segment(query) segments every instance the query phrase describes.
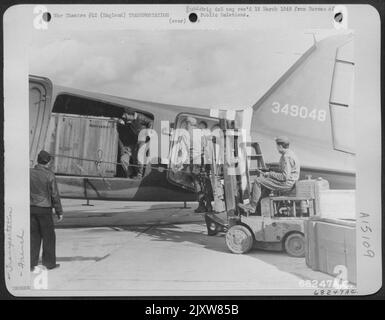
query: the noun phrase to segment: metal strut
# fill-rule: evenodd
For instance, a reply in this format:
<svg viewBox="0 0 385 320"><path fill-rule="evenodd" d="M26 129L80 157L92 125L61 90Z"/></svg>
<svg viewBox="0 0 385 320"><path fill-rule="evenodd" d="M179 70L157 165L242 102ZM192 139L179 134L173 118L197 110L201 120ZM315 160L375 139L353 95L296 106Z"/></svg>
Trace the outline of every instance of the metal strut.
<svg viewBox="0 0 385 320"><path fill-rule="evenodd" d="M84 193L86 201L86 204L82 204L82 206L95 206L91 204L90 205L90 200L88 199L87 188L88 178L84 178L83 180L84 188Z"/></svg>

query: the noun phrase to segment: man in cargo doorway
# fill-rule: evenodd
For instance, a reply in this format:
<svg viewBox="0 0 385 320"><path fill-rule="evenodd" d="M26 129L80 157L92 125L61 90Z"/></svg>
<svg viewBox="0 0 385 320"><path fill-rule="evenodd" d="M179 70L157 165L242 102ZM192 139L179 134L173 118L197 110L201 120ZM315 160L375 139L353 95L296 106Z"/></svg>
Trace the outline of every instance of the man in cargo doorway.
<svg viewBox="0 0 385 320"><path fill-rule="evenodd" d="M195 211L197 213L201 213L206 212L206 209L204 201L204 195L201 183L200 184L201 161L201 150L198 149L196 144L194 144L194 133L198 126L197 119L193 117L189 116L186 119L186 128L188 135L182 138L188 138L189 142L185 141L186 147L190 149L188 151L189 157L189 167L196 195L197 195L198 207Z"/></svg>
<svg viewBox="0 0 385 320"><path fill-rule="evenodd" d="M197 195L198 206L195 210L196 213L201 213L205 212L212 211L211 201L212 197L210 193L209 186L205 182L205 175L204 170L205 170L203 161L205 141L204 138L206 137L202 137L201 144L199 149L199 144L194 143L194 138L197 138L201 136L194 134L195 130L200 129L207 129L207 125L204 121L200 121L199 126L196 118L189 116L185 119L187 134L189 135L181 137L186 141L183 142L186 144L186 148L189 148L188 152L189 156L189 167L196 195ZM185 139L190 139L188 141Z"/></svg>
<svg viewBox="0 0 385 320"><path fill-rule="evenodd" d="M133 162L132 155L132 147L130 146L125 146L123 142L119 139L120 158L120 162L124 171L125 175L125 177L130 177L133 175L134 171L132 166Z"/></svg>
<svg viewBox="0 0 385 320"><path fill-rule="evenodd" d="M207 131L208 127L207 123L204 121L199 121L198 128L202 130L201 135L201 165L199 178L202 192L203 196L202 202L206 212L212 212L213 208L211 203L213 200L213 192L211 183L210 178L210 173L212 161L211 156L212 158L212 143L210 143L210 139L212 139L211 133L209 136Z"/></svg>
<svg viewBox="0 0 385 320"><path fill-rule="evenodd" d="M252 214L256 211L260 198L264 196L268 196L271 191L290 191L298 180L300 172L300 167L298 159L294 152L289 149L290 142L288 138L284 136L282 136L275 139L277 149L281 156L279 163L279 172L266 172L257 177L253 185L251 198L249 204L238 204L239 207L248 214Z"/></svg>
<svg viewBox="0 0 385 320"><path fill-rule="evenodd" d="M144 159L138 155L141 149L149 140L149 135L142 138L140 134L141 130L149 129L152 128L152 124L153 122L151 118L143 114L135 112L129 111L125 111L122 116L122 121L124 125L128 127L134 136L134 141L131 141L131 146L125 145L131 149L133 161L137 169L134 178L137 179L142 179L144 173L145 167ZM146 150L146 156L148 151Z"/></svg>
<svg viewBox="0 0 385 320"><path fill-rule="evenodd" d="M31 251L31 265L30 265L32 272L38 264L41 244L43 248L42 263L47 269L53 269L60 266L56 263L56 239L52 214L52 208L54 208L59 222L63 217L63 211L60 199L56 181L54 173L50 169L50 165L52 158L48 152L42 150L38 155L38 163L35 167L30 169L30 227L31 237L30 241Z"/></svg>

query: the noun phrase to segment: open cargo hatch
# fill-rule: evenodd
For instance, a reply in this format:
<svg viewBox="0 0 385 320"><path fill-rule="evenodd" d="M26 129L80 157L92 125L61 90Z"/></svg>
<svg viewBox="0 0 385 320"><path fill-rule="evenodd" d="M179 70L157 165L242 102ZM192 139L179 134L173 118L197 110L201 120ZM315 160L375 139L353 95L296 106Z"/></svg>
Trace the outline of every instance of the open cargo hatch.
<svg viewBox="0 0 385 320"><path fill-rule="evenodd" d="M51 110L52 88L52 84L50 80L46 78L34 76L29 76L29 130L30 152L30 166L33 166L36 162L38 152L43 149L48 126L49 125Z"/></svg>
<svg viewBox="0 0 385 320"><path fill-rule="evenodd" d="M186 146L183 142L183 136L187 133L185 125L187 117L194 117L197 121L198 125L203 122L207 125L207 129L211 131L219 128L219 119L205 116L185 113L177 115L175 122L175 127L171 139L169 155L169 167L170 169L167 174L167 179L173 184L188 190L194 191L194 184L190 169L190 154L189 146Z"/></svg>

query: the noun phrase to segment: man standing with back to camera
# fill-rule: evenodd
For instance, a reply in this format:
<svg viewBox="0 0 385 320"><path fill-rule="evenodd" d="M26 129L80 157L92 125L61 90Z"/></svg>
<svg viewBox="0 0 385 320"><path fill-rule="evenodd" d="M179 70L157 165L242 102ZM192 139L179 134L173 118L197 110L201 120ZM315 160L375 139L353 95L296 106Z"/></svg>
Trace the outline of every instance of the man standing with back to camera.
<svg viewBox="0 0 385 320"><path fill-rule="evenodd" d="M55 176L49 167L52 159L51 155L47 152L43 150L38 154L37 165L30 169L30 227L31 237L30 241L31 247L31 272L38 265L41 243L43 248L42 260L42 264L49 270L59 267L60 265L56 263L56 240L53 217L52 208L54 208L59 222L63 219L63 211L60 199Z"/></svg>

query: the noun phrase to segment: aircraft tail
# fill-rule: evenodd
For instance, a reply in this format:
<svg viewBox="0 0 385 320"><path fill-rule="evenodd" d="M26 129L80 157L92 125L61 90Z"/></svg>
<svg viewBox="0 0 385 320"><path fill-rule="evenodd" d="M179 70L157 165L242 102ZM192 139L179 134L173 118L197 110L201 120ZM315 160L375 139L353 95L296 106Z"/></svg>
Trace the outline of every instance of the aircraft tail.
<svg viewBox="0 0 385 320"><path fill-rule="evenodd" d="M316 41L253 106L250 127L252 141L258 141L262 147L265 159L268 163L278 159L273 138L280 135L288 136L292 146L298 153L302 164L308 167L325 168L340 171L355 172L354 157L354 112L353 95L354 73L353 40L353 34L339 34L341 35L330 36L320 41Z"/></svg>
<svg viewBox="0 0 385 320"><path fill-rule="evenodd" d="M313 44L261 98L253 105L253 114L251 124L251 131L269 135L287 135L300 140L312 141L313 144L321 145L328 144L332 141L332 146L337 150L353 153L354 148L351 134L346 133L352 129L351 122L353 118L352 107L354 73L353 48L353 38L351 34L345 34L327 38ZM341 123L346 128L341 132ZM350 126L347 131L348 122Z"/></svg>

